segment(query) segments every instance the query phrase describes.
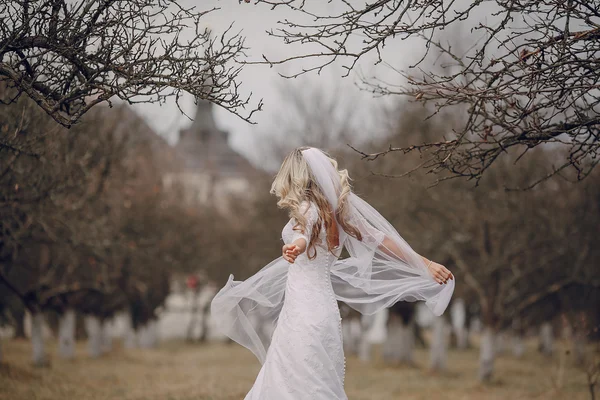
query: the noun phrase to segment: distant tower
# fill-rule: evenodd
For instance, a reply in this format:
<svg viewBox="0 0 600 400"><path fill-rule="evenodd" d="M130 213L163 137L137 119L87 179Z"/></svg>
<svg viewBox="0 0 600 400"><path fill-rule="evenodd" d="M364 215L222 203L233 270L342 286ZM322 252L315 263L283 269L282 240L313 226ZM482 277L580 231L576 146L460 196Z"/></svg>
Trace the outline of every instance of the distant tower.
<svg viewBox="0 0 600 400"><path fill-rule="evenodd" d="M228 141L228 133L219 129L214 120L213 111L214 105L206 100L198 100L194 120L190 127L180 131L180 137L174 149L184 165L184 170L178 173L167 175L165 180L167 185L177 183L183 186L188 201L206 205L211 204L225 210L229 205L231 198L238 196L246 196L250 194L251 180L260 173L243 157L231 148Z"/></svg>

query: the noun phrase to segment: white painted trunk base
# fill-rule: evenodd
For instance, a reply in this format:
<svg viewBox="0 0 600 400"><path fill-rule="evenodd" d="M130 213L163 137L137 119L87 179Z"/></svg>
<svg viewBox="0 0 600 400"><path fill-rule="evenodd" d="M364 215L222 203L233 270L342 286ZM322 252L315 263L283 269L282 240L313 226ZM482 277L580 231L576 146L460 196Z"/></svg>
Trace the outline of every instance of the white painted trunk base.
<svg viewBox="0 0 600 400"><path fill-rule="evenodd" d="M413 352L415 340L413 322L405 325L398 318L388 323L387 337L383 345L383 357L386 362L395 364L396 363L414 364Z"/></svg>
<svg viewBox="0 0 600 400"><path fill-rule="evenodd" d="M31 320L31 338L32 348L33 364L36 366L44 366L48 365L48 362L45 351L45 347L43 334L44 322L44 316L42 312L32 313Z"/></svg>
<svg viewBox="0 0 600 400"><path fill-rule="evenodd" d="M363 336L365 336L362 331L360 320L356 318L344 320L342 322L342 331L343 339L344 351L346 355L358 355L361 341Z"/></svg>
<svg viewBox="0 0 600 400"><path fill-rule="evenodd" d="M372 358L372 346L374 341L382 342L385 335L385 329L384 324L387 317L387 309L385 309L380 312L373 315L362 315L360 321L362 333L358 347L358 358L363 362L370 362Z"/></svg>
<svg viewBox="0 0 600 400"><path fill-rule="evenodd" d="M481 338L479 366L479 379L482 381L489 381L492 377L495 358L495 351L494 347L495 343L495 334L494 330L490 327L484 327Z"/></svg>
<svg viewBox="0 0 600 400"><path fill-rule="evenodd" d="M450 311L450 316L451 320L452 328L456 337L456 344L457 348L462 350L467 349L468 345L468 331L466 325L466 320L467 314L465 302L459 298L453 301Z"/></svg>
<svg viewBox="0 0 600 400"><path fill-rule="evenodd" d="M581 330L576 330L573 335L572 345L574 361L576 365L581 366L586 365L587 355L586 349L587 341L587 337L585 333L580 331Z"/></svg>
<svg viewBox="0 0 600 400"><path fill-rule="evenodd" d="M430 348L430 368L435 371L445 371L447 366L447 356L448 340L449 328L444 317L435 317L432 326L432 340Z"/></svg>
<svg viewBox="0 0 600 400"><path fill-rule="evenodd" d="M101 322L99 317L95 316L85 316L85 326L88 337L88 350L90 357L95 358L99 358L102 354L102 327Z"/></svg>
<svg viewBox="0 0 600 400"><path fill-rule="evenodd" d="M540 349L539 347L541 353L547 356L551 356L553 353L554 342L553 337L553 330L552 325L548 322L546 322L541 325L540 330Z"/></svg>
<svg viewBox="0 0 600 400"><path fill-rule="evenodd" d="M157 321L151 320L146 323L146 324L141 326L138 331L138 343L141 348L155 348L158 342Z"/></svg>
<svg viewBox="0 0 600 400"><path fill-rule="evenodd" d="M522 358L525 353L525 346L522 335L520 334L514 334L512 338L512 351L514 356L518 358Z"/></svg>
<svg viewBox="0 0 600 400"><path fill-rule="evenodd" d="M133 327L133 323L131 313L128 311L123 313L122 319L123 325L122 332L123 340L123 344L124 348L128 349L137 348L137 336L135 331Z"/></svg>
<svg viewBox="0 0 600 400"><path fill-rule="evenodd" d="M496 334L495 341L495 345L494 347L496 355L499 355L504 354L507 348L507 337L505 332L501 331Z"/></svg>
<svg viewBox="0 0 600 400"><path fill-rule="evenodd" d="M112 351L112 337L111 333L112 327L109 320L107 319L102 321L101 328L101 352L104 354Z"/></svg>
<svg viewBox="0 0 600 400"><path fill-rule="evenodd" d="M67 309L59 318L58 341L59 339L59 349L58 349L60 357L67 359L72 359L75 355L75 342L76 320L76 312L72 309Z"/></svg>

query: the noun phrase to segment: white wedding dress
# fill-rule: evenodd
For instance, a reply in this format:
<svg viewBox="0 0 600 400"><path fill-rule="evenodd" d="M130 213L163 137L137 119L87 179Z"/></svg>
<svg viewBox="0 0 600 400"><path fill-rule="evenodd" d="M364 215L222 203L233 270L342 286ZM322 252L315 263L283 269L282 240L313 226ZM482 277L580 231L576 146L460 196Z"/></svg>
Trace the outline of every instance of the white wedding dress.
<svg viewBox="0 0 600 400"><path fill-rule="evenodd" d="M330 400L347 399L344 389L345 364L342 343L341 321L337 300L366 315L371 315L400 301L424 301L434 315L441 315L447 307L454 289L454 280L440 286L431 276L421 256L417 254L382 215L354 193L349 193L347 203L350 225L359 230L362 236L360 240L349 235L338 225L340 245L334 255L326 248L326 231L322 228L315 246L316 258L309 259L306 252L298 256L294 263L289 264L281 256L244 281L236 281L232 275L211 302L211 311L222 333L253 352L261 363L262 367L253 386L244 400ZM320 150L312 148L302 153L331 209L336 210L341 191L339 174L330 161ZM318 219L318 210L314 203L303 202L300 208L307 220L306 232L310 233L314 224ZM290 243L302 236L309 243L311 238L293 229L296 221L292 220L283 228L282 237L285 243ZM263 327L275 327L273 335L262 335ZM397 249L393 251L383 245L384 238ZM339 258L343 247L348 254L345 258Z"/></svg>
<svg viewBox="0 0 600 400"><path fill-rule="evenodd" d="M341 250L341 245L336 256L327 250L325 229L322 227L316 247L316 257L312 260L308 258L306 251L297 257L296 261L289 266L283 306L265 360L254 385L244 400L330 400L347 399L344 389L345 361L342 342L341 317L332 285L330 274L330 268L337 259ZM296 221L290 220L283 229L282 234L283 241L288 244L303 236L308 243L310 238L292 229ZM303 203L302 208L307 219L306 232L310 232L318 217L318 212L314 204ZM371 242L378 240L364 231L363 238L372 237Z"/></svg>

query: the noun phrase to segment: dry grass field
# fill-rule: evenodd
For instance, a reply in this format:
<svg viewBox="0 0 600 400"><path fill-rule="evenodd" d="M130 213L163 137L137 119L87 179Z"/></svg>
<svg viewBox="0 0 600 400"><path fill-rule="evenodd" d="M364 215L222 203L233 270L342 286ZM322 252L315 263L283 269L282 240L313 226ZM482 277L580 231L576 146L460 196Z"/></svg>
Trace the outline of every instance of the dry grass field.
<svg viewBox="0 0 600 400"><path fill-rule="evenodd" d="M87 358L84 343L78 345L76 360L67 361L57 358L55 344L50 344L51 366L47 368L33 368L30 364L30 345L24 341L3 341L4 363L0 365L0 399L5 400L211 400L241 400L251 386L259 367L251 353L235 345L215 344L200 346L178 343L165 343L155 350L124 350L117 348L111 353L99 359ZM427 370L428 353L419 349L416 354L417 363L416 367L386 367L378 358L371 364L364 364L351 356L348 361L346 388L350 400L387 400L394 399L453 400L584 399L589 399L584 371L570 366L570 361L564 350L551 359L547 359L536 353L532 342L524 359L516 360L508 354L499 357L496 367L496 379L488 385L482 385L476 380L477 362L477 350L463 352L451 351L449 355L449 372L442 374L433 374Z"/></svg>

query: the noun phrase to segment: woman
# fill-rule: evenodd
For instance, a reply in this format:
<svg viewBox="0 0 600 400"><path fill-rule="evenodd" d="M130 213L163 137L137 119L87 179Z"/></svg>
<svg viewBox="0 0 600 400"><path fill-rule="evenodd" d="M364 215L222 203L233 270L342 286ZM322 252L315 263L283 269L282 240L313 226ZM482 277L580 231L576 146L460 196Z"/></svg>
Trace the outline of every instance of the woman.
<svg viewBox="0 0 600 400"><path fill-rule="evenodd" d="M211 312L226 335L253 351L263 365L246 400L326 400L347 399L344 389L345 363L342 344L341 321L337 301L342 301L364 314L372 314L399 301L425 301L434 314L441 315L447 306L454 288L453 276L448 269L415 253L396 231L380 214L352 192L346 170L338 170L336 161L317 148L300 148L287 155L270 189L279 199L278 206L288 210L291 218L282 231L283 242L282 256L245 281L233 281L233 275L212 302ZM272 335L262 333L268 323L275 329ZM350 256L339 259L343 247Z"/></svg>

